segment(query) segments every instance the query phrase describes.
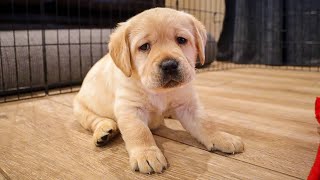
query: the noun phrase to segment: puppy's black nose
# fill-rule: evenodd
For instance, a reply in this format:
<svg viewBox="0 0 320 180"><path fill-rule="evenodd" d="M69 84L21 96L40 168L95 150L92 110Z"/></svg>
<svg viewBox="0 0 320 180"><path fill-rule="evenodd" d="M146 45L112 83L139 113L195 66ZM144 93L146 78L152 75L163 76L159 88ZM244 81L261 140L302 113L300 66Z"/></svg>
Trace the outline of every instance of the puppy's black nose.
<svg viewBox="0 0 320 180"><path fill-rule="evenodd" d="M163 72L168 73L176 73L178 69L179 64L176 60L170 59L169 60L165 60L161 62L160 67L161 68Z"/></svg>

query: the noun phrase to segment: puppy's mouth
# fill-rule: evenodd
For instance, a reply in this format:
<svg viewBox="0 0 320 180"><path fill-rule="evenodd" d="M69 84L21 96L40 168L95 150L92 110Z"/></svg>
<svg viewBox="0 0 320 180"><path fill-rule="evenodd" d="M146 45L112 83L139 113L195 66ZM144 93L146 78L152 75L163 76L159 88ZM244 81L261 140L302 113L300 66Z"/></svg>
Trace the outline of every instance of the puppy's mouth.
<svg viewBox="0 0 320 180"><path fill-rule="evenodd" d="M161 87L166 88L171 88L179 86L181 83L175 80L170 80Z"/></svg>
<svg viewBox="0 0 320 180"><path fill-rule="evenodd" d="M166 75L167 76L163 76L161 84L161 87L166 88L172 88L177 87L183 84L183 78L179 75L174 76Z"/></svg>

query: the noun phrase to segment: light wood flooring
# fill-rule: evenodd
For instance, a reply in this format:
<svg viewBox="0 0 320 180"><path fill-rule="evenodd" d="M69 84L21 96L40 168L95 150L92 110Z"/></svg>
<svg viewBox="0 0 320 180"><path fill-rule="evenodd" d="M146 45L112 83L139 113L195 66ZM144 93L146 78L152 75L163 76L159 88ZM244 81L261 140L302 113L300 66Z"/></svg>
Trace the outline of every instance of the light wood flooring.
<svg viewBox="0 0 320 180"><path fill-rule="evenodd" d="M155 140L170 164L169 168L161 174L144 175L130 170L128 160L123 141L119 136L104 148L95 147L90 133L86 132L78 123L72 114L72 100L75 93L66 94L0 104L0 179L141 179L145 178L166 179L306 179L315 157L317 148L319 142L318 125L314 117L314 105L315 97L320 95L320 73L284 70L244 68L230 70L198 73L196 83L196 87L211 119L217 123L218 128L242 137L245 143L245 153L230 155L209 152L186 132L176 120L165 120L165 125L154 132Z"/></svg>

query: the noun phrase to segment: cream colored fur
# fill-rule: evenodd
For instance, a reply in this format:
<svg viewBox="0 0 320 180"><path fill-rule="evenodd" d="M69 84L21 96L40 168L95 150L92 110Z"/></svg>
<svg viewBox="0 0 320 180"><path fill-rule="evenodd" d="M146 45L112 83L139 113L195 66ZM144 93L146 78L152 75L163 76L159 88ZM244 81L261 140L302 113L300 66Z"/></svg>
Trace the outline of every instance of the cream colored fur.
<svg viewBox="0 0 320 180"><path fill-rule="evenodd" d="M84 79L82 86L74 101L74 113L84 128L93 132L93 137L96 144L107 142L120 131L129 154L131 169L146 173L154 172L161 173L167 166L167 162L163 154L157 146L150 130L158 127L163 121L165 115L169 115L180 121L184 128L210 151L217 150L228 153L235 153L244 151L244 145L239 137L216 130L213 122L209 120L201 106L196 92L191 85L195 75L195 63L197 56L204 62L204 49L206 41L206 32L204 26L192 16L183 12L165 8L155 8L141 13L125 22L120 24L111 36L108 54L95 64ZM181 74L181 80L174 88L164 88L160 80L159 63L168 57L178 60ZM176 37L180 35L189 41L184 45L177 44ZM140 45L150 42L151 48L146 52L139 50Z"/></svg>

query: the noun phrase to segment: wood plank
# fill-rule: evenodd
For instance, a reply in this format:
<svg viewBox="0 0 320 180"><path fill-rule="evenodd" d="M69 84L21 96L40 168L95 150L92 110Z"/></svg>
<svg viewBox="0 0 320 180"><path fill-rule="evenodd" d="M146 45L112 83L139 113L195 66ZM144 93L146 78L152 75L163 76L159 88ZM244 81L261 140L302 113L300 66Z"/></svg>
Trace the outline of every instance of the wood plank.
<svg viewBox="0 0 320 180"><path fill-rule="evenodd" d="M67 106L72 107L74 97L75 97L77 93L68 93L66 94L62 94L54 96L52 96L48 97L49 100L62 104L66 105Z"/></svg>
<svg viewBox="0 0 320 180"><path fill-rule="evenodd" d="M231 123L227 124L217 123L218 128L242 137L245 144L245 152L234 157L233 158L252 164L286 174L288 174L302 179L306 178L313 163L316 153L317 144L315 143L308 144L303 141L299 141L284 137L273 135L272 133L256 131L252 129L247 129L238 127ZM162 127L154 132L154 134L184 143L199 148L206 149L201 145L185 131L182 127L177 127L181 124L175 120L166 120L166 127Z"/></svg>
<svg viewBox="0 0 320 180"><path fill-rule="evenodd" d="M313 108L307 109L290 108L290 105L284 106L268 103L253 102L245 100L239 98L235 99L226 97L214 96L213 95L209 96L201 95L202 102L206 107L210 107L211 110L219 109L223 109L231 111L230 113L234 112L241 112L245 114L249 114L264 117L272 118L289 121L296 122L300 122L306 125L312 126L316 125L314 118Z"/></svg>
<svg viewBox="0 0 320 180"><path fill-rule="evenodd" d="M212 80L214 81L217 79L226 79L230 80L227 82L234 82L239 86L245 86L249 89L253 89L253 88L269 90L276 91L285 91L289 93L303 94L310 93L314 96L317 95L318 89L320 87L318 82L316 80L310 81L305 82L307 83L297 83L293 82L289 83L281 82L277 82L269 80L270 81L264 80L251 78L244 78L243 76L238 78L235 75L231 76L225 76L224 78L224 74L221 74L217 72L211 72L214 79L208 78L202 78L198 80L198 78L195 84L197 85L201 85L205 83L209 83L208 86L216 82L211 82ZM305 90L309 91L311 92L305 92L307 91ZM198 81L201 82L198 84ZM218 76L223 76L221 77Z"/></svg>
<svg viewBox="0 0 320 180"><path fill-rule="evenodd" d="M269 76L275 70L265 69L253 71L255 73L243 73L252 70L246 69L237 69L228 71L203 73L197 77L196 86L202 100L210 116L216 123L219 128L238 135L242 137L246 144L246 152L236 157L238 159L250 163L262 166L301 178L306 178L308 174L315 157L317 145L319 141L319 137L317 134L317 124L314 118L314 106L315 94L320 93L320 86L314 85L319 79L305 78L300 74L300 80L294 82L294 72L288 71L277 72L279 75ZM188 144L196 147L203 148L203 146L196 142L181 126L179 122L172 120L165 120L167 128L163 127L153 133L155 134ZM224 78L228 79L228 83L217 85L212 85L217 78L219 82ZM314 73L305 73L305 77L315 77ZM201 83L197 84L200 77ZM290 88L295 89L288 92Z"/></svg>
<svg viewBox="0 0 320 180"><path fill-rule="evenodd" d="M291 71L285 70L242 68L224 71L201 73L197 75L196 87L205 106L211 118L216 121L218 127L225 130L241 136L244 140L246 144L246 149L245 153L234 156L229 156L228 159L233 159L263 167L300 178L305 178L309 171L315 156L317 144L319 140L317 133L317 124L314 119L313 114L313 110L314 96L319 93L320 85L319 80L315 78L320 73ZM53 122L62 119L72 119L71 110L72 100L75 94L64 94L66 95L53 96L46 98L50 101L44 103L38 100L41 107L46 107L47 113L43 114L43 118L46 118ZM166 127L163 127L153 133L164 137L199 148L204 148L198 143L181 127L180 123L174 120L165 120ZM18 113L17 117L14 110L21 107L15 103L12 105L0 106L13 114L0 115L2 117L16 118L23 117L23 112ZM42 141L54 141L63 137L58 136L47 137L44 130L38 133L45 139ZM18 134L24 128L18 125L13 132ZM78 131L72 132L89 135L79 127ZM30 103L26 100L27 111L31 111ZM13 138L13 144L18 145L20 140ZM65 124L57 123L56 125L66 129ZM41 143L41 139L35 139L35 144ZM31 137L26 136L26 139L21 139L22 143ZM76 126L76 124L70 123L68 127ZM66 109L70 108L70 112L66 113ZM14 107L10 112L10 106ZM32 131L26 133L32 135ZM35 127L42 125L35 124ZM53 126L49 122L48 126ZM40 112L35 111L37 115Z"/></svg>
<svg viewBox="0 0 320 180"><path fill-rule="evenodd" d="M320 73L276 70L272 69L252 69L244 68L225 71L201 73L197 75L196 87L205 106L208 110L211 119L215 120L218 127L227 131L240 135L245 141L247 146L246 153L237 156L237 159L257 165L265 167L301 178L305 178L308 174L315 156L317 144L319 140L317 133L317 122L314 120L313 109L315 95L320 91L320 87L317 79L314 78ZM165 120L167 128L163 127L156 131L154 134L197 147L202 148L204 147L198 143L187 133L184 130L178 122Z"/></svg>
<svg viewBox="0 0 320 180"><path fill-rule="evenodd" d="M240 87L234 86L234 83L229 83L222 86L211 87L201 86L197 86L196 88L199 92L207 94L210 92L211 96L226 97L232 99L246 100L249 101L259 103L271 103L277 106L281 106L288 107L288 104L290 104L290 107L299 109L308 110L312 107L313 109L315 97L307 95L300 95L289 93L285 93L277 91L268 91L260 89L252 89L248 90L248 88L244 87Z"/></svg>
<svg viewBox="0 0 320 180"><path fill-rule="evenodd" d="M13 179L73 179L77 178L86 179L139 179L150 178L151 176L133 172L129 169L128 158L122 139L118 137L105 148L96 148L91 141L91 135L82 128L75 120L73 116L71 107L54 102L48 98L43 99L25 102L19 102L6 106L6 111L1 113L8 118L1 119L0 124L1 149L0 150L0 167L5 170L9 177ZM160 179L243 179L251 179L254 177L258 179L294 179L293 177L246 163L230 158L211 153L161 137L155 136L156 142L162 150L170 163L169 169L162 174L154 174L151 178ZM6 131L11 128L14 131Z"/></svg>
<svg viewBox="0 0 320 180"><path fill-rule="evenodd" d="M311 86L317 81L319 81L319 78L301 79L284 77L282 76L277 76L275 77L269 76L262 74L257 73L253 74L246 74L241 72L237 72L238 69L231 69L233 70L224 71L220 71L220 74L227 78L234 78L240 80L251 80L264 83L264 82L269 81L273 83L273 84L286 85L303 85L307 86L307 85ZM215 79L211 76L208 76L208 79L214 80ZM213 75L215 74L219 74L219 73L211 72L207 72ZM294 72L289 71L288 70L288 74ZM263 72L267 70L261 70ZM307 75L309 74L306 74L307 78L308 77Z"/></svg>
<svg viewBox="0 0 320 180"><path fill-rule="evenodd" d="M244 98L240 96L236 97L232 95L219 96L211 95L207 94L212 94L210 90L205 90L202 88L199 89L201 93L200 97L202 101L207 107L211 107L211 109L220 108L226 109L232 111L248 113L255 115L262 116L266 116L274 118L284 120L301 122L306 124L310 124L313 126L315 122L314 119L314 111L313 113L314 108L311 102L307 106L303 108L293 107L289 104L281 104L271 103L274 101L271 99L264 99L264 102L257 100L244 99ZM314 100L311 101L314 102Z"/></svg>
<svg viewBox="0 0 320 180"><path fill-rule="evenodd" d="M242 83L244 82L240 80L238 81L229 81L229 83L222 84L224 85L222 86L214 86L210 87L196 84L198 85L195 87L202 88L206 88L222 92L226 92L232 94L237 93L245 95L249 95L254 96L258 98L259 97L266 97L270 99L272 98L275 100L280 100L277 102L281 103L283 101L294 101L298 103L310 103L314 100L315 96L307 93L303 93L286 91L285 94L283 91L270 89L266 88L260 88L258 84L254 86L250 86L246 85L249 83ZM215 95L215 93L212 94ZM296 87L291 87L294 88Z"/></svg>
<svg viewBox="0 0 320 180"><path fill-rule="evenodd" d="M240 69L235 69L231 71L242 73L241 74L253 75L254 76L256 75L265 76L279 78L277 77L284 78L294 79L311 80L320 80L320 73L318 72L299 71L295 70L289 70L271 69L262 69L264 70L257 68L244 68Z"/></svg>
<svg viewBox="0 0 320 180"><path fill-rule="evenodd" d="M216 120L219 128L224 129L230 132L234 132L242 137L246 143L246 156L239 156L240 159L244 161L266 167L283 172L284 173L293 174L301 178L306 177L312 164L315 154L316 143L317 137L315 136L316 128L312 132L314 126L305 131L306 127L285 122L285 123L278 119L268 119L268 117L253 116L246 113L231 113L225 110L219 110L216 109L212 112L209 111L212 118ZM198 147L204 148L199 144L187 133L183 129L180 125L180 129L174 129L179 131L161 131L155 132L155 134ZM179 125L175 124L169 128L177 128ZM293 148L295 151L291 152ZM256 158L261 156L263 158Z"/></svg>
<svg viewBox="0 0 320 180"><path fill-rule="evenodd" d="M199 86L213 87L212 84L219 82L223 80L226 82L228 81L227 85L232 82L233 87L242 87L248 89L263 90L276 92L279 91L284 91L290 94L295 95L304 95L313 97L318 95L319 90L320 86L320 72L305 72L305 79L299 81L299 77L294 76L299 71L280 71L281 73L273 77L268 74L264 74L264 72L272 73L273 72L276 74L280 70L260 69L261 73L249 74L242 73L252 69L247 68L243 68L241 69L234 69L226 71L221 71L205 73L201 73L197 75L197 79L195 84ZM291 78L283 78L282 74L283 72L289 76Z"/></svg>
<svg viewBox="0 0 320 180"><path fill-rule="evenodd" d="M315 97L318 95L319 89L319 85L317 86L316 82L310 82L307 84L295 84L292 86L289 85L291 84L282 83L268 82L264 82L260 80L253 81L249 82L248 80L238 80L240 81L235 81L234 85L242 86L246 86L249 89L255 88L260 89L264 89L272 91L282 91L286 93L290 93L303 95L304 94L310 96Z"/></svg>

